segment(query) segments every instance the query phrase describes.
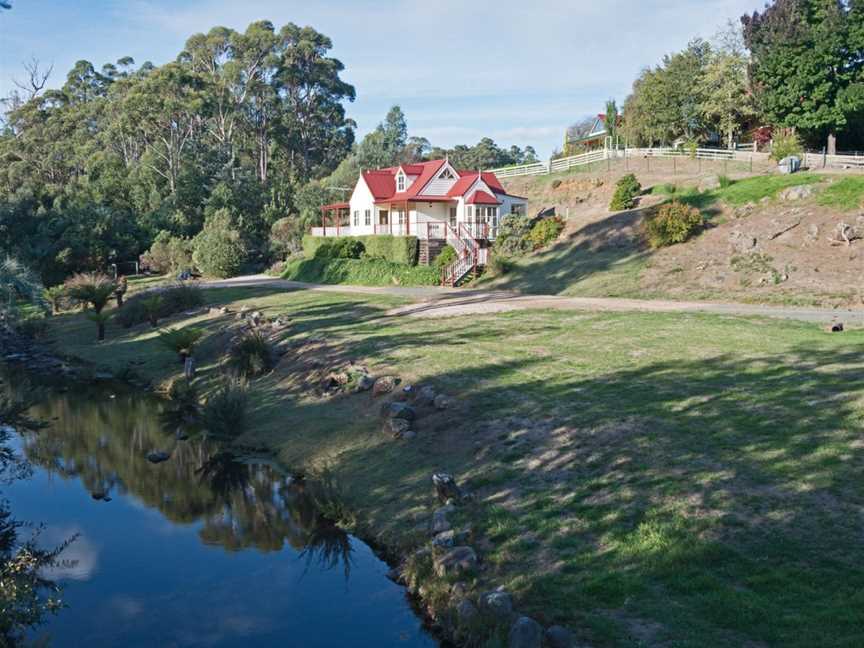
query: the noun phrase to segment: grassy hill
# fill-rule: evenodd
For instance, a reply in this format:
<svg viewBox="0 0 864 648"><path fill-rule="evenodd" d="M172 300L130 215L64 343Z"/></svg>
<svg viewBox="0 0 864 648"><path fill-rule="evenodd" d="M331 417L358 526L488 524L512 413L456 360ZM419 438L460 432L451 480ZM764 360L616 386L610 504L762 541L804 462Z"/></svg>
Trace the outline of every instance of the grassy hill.
<svg viewBox="0 0 864 648"><path fill-rule="evenodd" d="M707 174L670 173L665 169L635 173L646 190L635 209L611 214L607 207L616 180L626 170L619 168L600 174L587 173L514 179L506 184L509 191L527 196L533 209L552 206L568 220L563 236L551 246L517 260L506 274L482 277L480 286L517 290L529 293L589 296L734 300L751 302L838 305L861 304L858 242L842 247L829 241L841 221L864 235L864 224L856 212L864 196L864 177L830 173L803 173L787 176L741 172L732 175L730 185L700 192L698 187ZM704 231L686 243L651 251L644 241L643 225L646 214L660 203L675 198L700 209L707 220ZM807 186L812 194L795 200L783 197L785 188Z"/></svg>

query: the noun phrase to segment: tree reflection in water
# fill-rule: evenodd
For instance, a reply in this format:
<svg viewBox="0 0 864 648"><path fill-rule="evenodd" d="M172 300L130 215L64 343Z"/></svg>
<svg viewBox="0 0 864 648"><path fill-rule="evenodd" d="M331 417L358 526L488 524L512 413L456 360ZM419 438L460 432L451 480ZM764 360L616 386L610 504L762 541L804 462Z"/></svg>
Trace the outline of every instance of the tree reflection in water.
<svg viewBox="0 0 864 648"><path fill-rule="evenodd" d="M199 536L202 542L232 551L254 548L260 551L280 551L286 543L303 554L308 564L330 569L342 564L347 579L352 561L351 538L319 513L304 484L267 463L255 463L235 456L211 440L194 436L183 441L164 427L163 405L155 399L132 393L108 395L101 390L74 394L49 393L34 409L34 414L53 423L48 428L25 436L25 451L29 460L64 479L79 479L95 499L110 501L109 493L129 493L176 523L200 523ZM145 457L152 449L170 453L170 460L152 465Z"/></svg>

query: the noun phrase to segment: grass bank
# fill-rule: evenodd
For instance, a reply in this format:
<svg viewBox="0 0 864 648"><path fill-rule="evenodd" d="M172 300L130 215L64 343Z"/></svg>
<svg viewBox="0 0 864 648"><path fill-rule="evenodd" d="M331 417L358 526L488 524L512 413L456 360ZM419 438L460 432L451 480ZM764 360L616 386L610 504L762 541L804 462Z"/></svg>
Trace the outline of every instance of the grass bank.
<svg viewBox="0 0 864 648"><path fill-rule="evenodd" d="M294 260L288 263L282 275L284 279L313 283L362 285L367 286L387 286L391 285L414 286L431 286L440 284L440 274L435 268L427 266L414 266L372 258L348 259L311 258Z"/></svg>
<svg viewBox="0 0 864 648"><path fill-rule="evenodd" d="M390 546L410 550L421 538L433 504L428 476L435 470L451 471L478 495L470 519L484 566L471 584L476 592L502 584L514 593L518 608L544 622L572 627L580 641L597 646L857 645L864 641L864 549L860 542L861 479L864 462L861 429L864 400L864 331L829 336L812 325L703 315L524 311L466 318L426 319L386 316L399 301L386 297L256 289L207 290L210 301L291 318L288 334L295 346L275 373L252 382L253 415L243 442L271 446L288 465L312 470L328 467L362 528ZM327 398L313 395L304 383L307 364L335 364L350 359L367 364L375 374L395 373L411 384L429 384L455 398L454 408L421 417L413 441L395 441L380 432L377 408L368 393ZM130 368L156 382L180 369L148 328L125 330L109 326L106 343L93 344L93 324L77 313L52 319L51 336L58 348L120 373ZM206 331L198 352L204 382L215 373L224 316L204 314L172 320L171 325L201 327Z"/></svg>

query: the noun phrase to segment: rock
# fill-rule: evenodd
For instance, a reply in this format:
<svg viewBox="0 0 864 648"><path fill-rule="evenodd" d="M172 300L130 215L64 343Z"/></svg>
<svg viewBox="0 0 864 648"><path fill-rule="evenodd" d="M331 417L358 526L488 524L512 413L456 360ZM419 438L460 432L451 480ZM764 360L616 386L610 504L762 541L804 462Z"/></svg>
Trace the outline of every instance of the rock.
<svg viewBox="0 0 864 648"><path fill-rule="evenodd" d="M471 547L463 546L451 548L451 550L435 559L434 564L435 573L440 577L455 575L461 575L471 571L477 566L477 555Z"/></svg>
<svg viewBox="0 0 864 648"><path fill-rule="evenodd" d="M790 201L795 201L805 199L811 197L814 193L814 188L810 185L802 185L800 186L796 186L790 187L780 192L778 196L781 200Z"/></svg>
<svg viewBox="0 0 864 648"><path fill-rule="evenodd" d="M112 373L108 372L95 372L93 375L94 379L99 380L110 380L114 377Z"/></svg>
<svg viewBox="0 0 864 648"><path fill-rule="evenodd" d="M372 390L373 397L375 397L390 393L394 390L397 384L397 378L393 376L381 376L375 380Z"/></svg>
<svg viewBox="0 0 864 648"><path fill-rule="evenodd" d="M408 421L413 421L416 417L416 413L413 407L401 402L392 402L383 404L381 411L382 417L404 419Z"/></svg>
<svg viewBox="0 0 864 648"><path fill-rule="evenodd" d="M809 241L813 242L817 241L819 236L820 230L819 226L815 224L810 224L808 227L806 236Z"/></svg>
<svg viewBox="0 0 864 648"><path fill-rule="evenodd" d="M416 432L412 430L407 430L402 434L401 438L404 440L410 440L415 438L416 436Z"/></svg>
<svg viewBox="0 0 864 648"><path fill-rule="evenodd" d="M425 386L419 389L415 398L415 403L421 406L433 406L436 396L435 390L430 386Z"/></svg>
<svg viewBox="0 0 864 648"><path fill-rule="evenodd" d="M720 188L720 180L718 176L714 175L703 178L699 183L698 190L701 192L713 190Z"/></svg>
<svg viewBox="0 0 864 648"><path fill-rule="evenodd" d="M499 590L482 594L479 600L479 606L482 613L500 623L508 621L513 613L513 605L511 596L507 591Z"/></svg>
<svg viewBox="0 0 864 648"><path fill-rule="evenodd" d="M455 507L451 505L448 505L435 510L433 513L431 525L431 531L434 536L450 530L451 526L448 516L456 511Z"/></svg>
<svg viewBox="0 0 864 648"><path fill-rule="evenodd" d="M408 420L400 418L390 418L385 421L385 432L395 438L403 438L406 433L410 431L410 423Z"/></svg>
<svg viewBox="0 0 864 648"><path fill-rule="evenodd" d="M455 544L455 531L451 530L441 532L433 537L432 542L433 547L442 548L452 548Z"/></svg>
<svg viewBox="0 0 864 648"><path fill-rule="evenodd" d="M451 403L449 398L442 394L440 394L434 397L434 405L436 409L440 410L444 410L449 408Z"/></svg>
<svg viewBox="0 0 864 648"><path fill-rule="evenodd" d="M758 241L756 237L751 234L746 233L741 230L735 229L728 236L728 240L730 247L730 251L734 253L745 253L754 250L758 245Z"/></svg>
<svg viewBox="0 0 864 648"><path fill-rule="evenodd" d="M463 495L462 491L456 482L453 476L447 473L436 473L432 475L432 480L437 496L441 502L445 502L449 499L461 500Z"/></svg>
<svg viewBox="0 0 864 648"><path fill-rule="evenodd" d="M464 582L460 581L455 583L451 586L450 591L451 595L455 598L462 598L467 596L469 590L468 585Z"/></svg>
<svg viewBox="0 0 864 648"><path fill-rule="evenodd" d="M356 381L358 391L367 391L373 388L373 384L374 385L376 381L369 376L365 374L360 374Z"/></svg>
<svg viewBox="0 0 864 648"><path fill-rule="evenodd" d="M147 459L152 463L157 464L166 461L170 458L170 454L166 452L162 451L152 451L147 454Z"/></svg>
<svg viewBox="0 0 864 648"><path fill-rule="evenodd" d="M458 623L460 627L469 627L475 624L479 618L479 612L476 606L468 599L463 599L456 605L456 611Z"/></svg>
<svg viewBox="0 0 864 648"><path fill-rule="evenodd" d="M237 319L246 319L249 312L249 311L248 307L244 306L242 306L238 312L236 316Z"/></svg>
<svg viewBox="0 0 864 648"><path fill-rule="evenodd" d="M825 327L826 332L834 333L839 332L844 332L844 324L841 322L832 322Z"/></svg>
<svg viewBox="0 0 864 648"><path fill-rule="evenodd" d="M550 627L545 631L544 635L546 643L550 648L573 648L573 641L571 633L565 628L561 626L555 625Z"/></svg>
<svg viewBox="0 0 864 648"><path fill-rule="evenodd" d="M517 619L511 627L508 637L508 648L541 648L542 643L543 631L542 627L535 621L528 617L522 616Z"/></svg>

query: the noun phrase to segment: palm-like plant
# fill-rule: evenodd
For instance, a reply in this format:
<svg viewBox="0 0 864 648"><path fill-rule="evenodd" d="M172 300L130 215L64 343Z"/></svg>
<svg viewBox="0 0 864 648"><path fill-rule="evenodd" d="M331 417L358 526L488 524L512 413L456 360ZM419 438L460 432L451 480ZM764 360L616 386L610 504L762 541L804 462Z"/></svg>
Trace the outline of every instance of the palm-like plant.
<svg viewBox="0 0 864 648"><path fill-rule="evenodd" d="M158 320L163 304L163 300L161 296L157 294L153 294L141 300L141 305L151 326L155 329L158 325Z"/></svg>
<svg viewBox="0 0 864 648"><path fill-rule="evenodd" d="M7 256L0 264L0 294L3 298L0 304L0 312L7 317L17 312L17 302L21 300L47 310L47 304L43 294L43 286L37 275L25 265L13 257Z"/></svg>
<svg viewBox="0 0 864 648"><path fill-rule="evenodd" d="M187 356L191 356L197 343L203 335L203 329L191 328L171 329L160 331L159 336L159 341L168 348L174 351L184 360Z"/></svg>
<svg viewBox="0 0 864 648"><path fill-rule="evenodd" d="M97 340L104 340L105 326L109 318L107 314L102 313L110 298L114 295L116 288L116 282L106 275L99 273L79 273L66 280L64 284L66 293L69 298L85 306L92 306L93 313L87 316L97 324Z"/></svg>

